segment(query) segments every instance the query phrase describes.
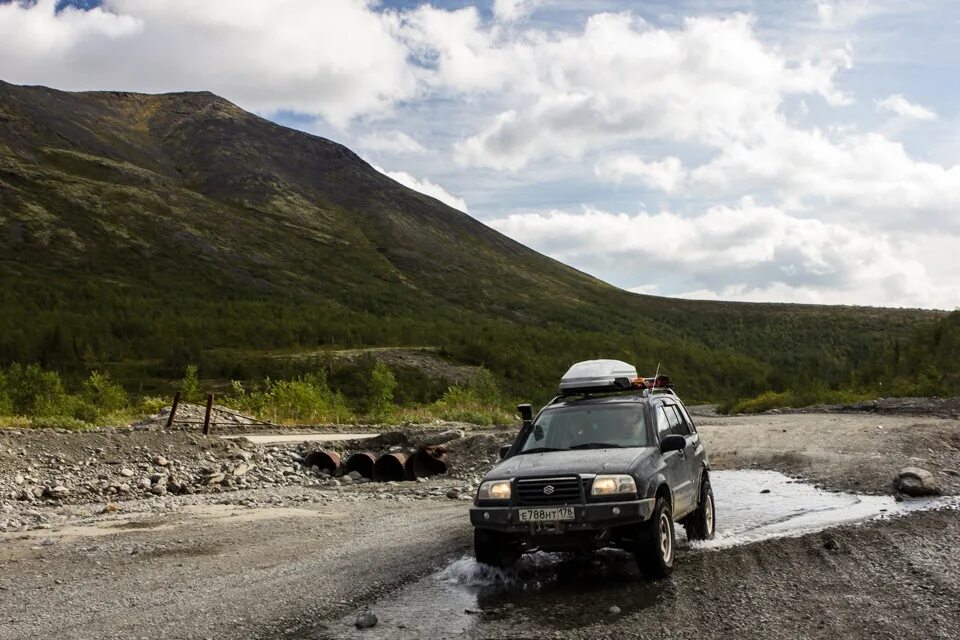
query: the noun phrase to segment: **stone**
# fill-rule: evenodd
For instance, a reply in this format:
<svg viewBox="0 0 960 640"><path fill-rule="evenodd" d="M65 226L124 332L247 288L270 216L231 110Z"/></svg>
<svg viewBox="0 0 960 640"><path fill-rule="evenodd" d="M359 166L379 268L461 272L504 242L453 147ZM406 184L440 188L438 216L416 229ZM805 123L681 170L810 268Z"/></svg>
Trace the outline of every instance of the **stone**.
<svg viewBox="0 0 960 640"><path fill-rule="evenodd" d="M216 485L222 483L225 478L226 477L224 473L218 473L212 473L208 475L202 480L202 484L207 486Z"/></svg>
<svg viewBox="0 0 960 640"><path fill-rule="evenodd" d="M66 496L70 494L70 490L66 487L62 485L58 485L50 489L50 495L55 498L60 498Z"/></svg>
<svg viewBox="0 0 960 640"><path fill-rule="evenodd" d="M353 482L353 478L349 475L344 475L346 476L342 476L339 480L341 484L350 484Z"/></svg>
<svg viewBox="0 0 960 640"><path fill-rule="evenodd" d="M943 471L948 475L956 477L960 477L960 470L949 468L944 468Z"/></svg>
<svg viewBox="0 0 960 640"><path fill-rule="evenodd" d="M459 491L456 489L451 489L446 493L446 497L450 499L458 499L460 496Z"/></svg>
<svg viewBox="0 0 960 640"><path fill-rule="evenodd" d="M157 484L152 487L150 491L155 495L159 496L163 496L167 494L167 489L166 485L162 484Z"/></svg>
<svg viewBox="0 0 960 640"><path fill-rule="evenodd" d="M120 470L120 474L125 477L131 477L134 475L134 471L128 468L123 468Z"/></svg>
<svg viewBox="0 0 960 640"><path fill-rule="evenodd" d="M619 606L613 605L609 607L608 612L612 615L620 615L622 611Z"/></svg>
<svg viewBox="0 0 960 640"><path fill-rule="evenodd" d="M14 482L16 485L20 485L24 484L25 480L24 476L17 474L14 478Z"/></svg>
<svg viewBox="0 0 960 640"><path fill-rule="evenodd" d="M376 625L379 621L377 616L371 612L366 611L358 615L354 625L359 629L363 629L370 628Z"/></svg>
<svg viewBox="0 0 960 640"><path fill-rule="evenodd" d="M361 473L357 471L351 471L344 477L348 477L352 479L350 480L358 480L363 477Z"/></svg>
<svg viewBox="0 0 960 640"><path fill-rule="evenodd" d="M165 467L169 465L169 461L163 456L158 456L153 459L153 464L161 467Z"/></svg>
<svg viewBox="0 0 960 640"><path fill-rule="evenodd" d="M906 467L900 471L898 475L894 478L893 487L898 491L912 497L939 495L941 492L939 485L933 475L925 469L917 467Z"/></svg>
<svg viewBox="0 0 960 640"><path fill-rule="evenodd" d="M234 477L239 477L244 475L250 471L253 465L245 462L244 463L238 464L231 472Z"/></svg>

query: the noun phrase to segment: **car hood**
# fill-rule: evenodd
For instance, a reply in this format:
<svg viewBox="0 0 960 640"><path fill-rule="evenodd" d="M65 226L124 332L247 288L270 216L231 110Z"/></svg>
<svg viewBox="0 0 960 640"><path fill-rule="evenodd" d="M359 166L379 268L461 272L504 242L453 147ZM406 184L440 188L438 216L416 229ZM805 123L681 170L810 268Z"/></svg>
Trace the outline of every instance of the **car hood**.
<svg viewBox="0 0 960 640"><path fill-rule="evenodd" d="M658 450L654 447L643 448L617 448L546 452L540 453L516 455L504 460L488 472L486 479L502 479L515 477L546 476L572 474L628 473L639 464L642 459L652 456Z"/></svg>

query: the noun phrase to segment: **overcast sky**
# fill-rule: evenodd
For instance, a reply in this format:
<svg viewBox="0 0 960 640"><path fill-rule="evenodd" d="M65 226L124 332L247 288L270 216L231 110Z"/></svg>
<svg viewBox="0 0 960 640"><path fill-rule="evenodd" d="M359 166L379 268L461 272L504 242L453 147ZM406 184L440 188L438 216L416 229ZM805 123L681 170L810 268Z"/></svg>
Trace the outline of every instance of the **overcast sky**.
<svg viewBox="0 0 960 640"><path fill-rule="evenodd" d="M747 300L958 308L960 302L960 3L944 0L794 0L642 2L521 0L446 2L334 0L117 0L73 2L0 2L0 79L62 88L148 91L211 90L274 121L343 142L397 181L434 196L526 244L626 289L669 296Z"/></svg>

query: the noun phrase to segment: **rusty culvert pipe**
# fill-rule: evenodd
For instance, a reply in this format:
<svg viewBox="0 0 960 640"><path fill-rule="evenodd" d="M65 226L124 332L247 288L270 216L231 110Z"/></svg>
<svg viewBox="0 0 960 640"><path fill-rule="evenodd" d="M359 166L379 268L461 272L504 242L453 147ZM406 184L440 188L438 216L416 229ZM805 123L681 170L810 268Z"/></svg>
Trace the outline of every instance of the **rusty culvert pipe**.
<svg viewBox="0 0 960 640"><path fill-rule="evenodd" d="M405 475L405 465L407 458L406 453L396 452L382 455L375 463L373 479L377 481L399 481L404 479Z"/></svg>
<svg viewBox="0 0 960 640"><path fill-rule="evenodd" d="M316 450L308 455L305 460L305 465L308 469L315 466L333 476L339 468L341 463L341 457L337 452L324 450Z"/></svg>
<svg viewBox="0 0 960 640"><path fill-rule="evenodd" d="M347 459L344 469L345 474L349 474L350 472L357 471L362 477L370 479L374 478L374 471L376 458L374 454L369 452L363 452L354 454Z"/></svg>
<svg viewBox="0 0 960 640"><path fill-rule="evenodd" d="M448 469L447 458L447 451L445 447L437 446L431 447L424 447L420 449L413 455L408 458L406 464L406 475L408 479L413 479L446 473Z"/></svg>

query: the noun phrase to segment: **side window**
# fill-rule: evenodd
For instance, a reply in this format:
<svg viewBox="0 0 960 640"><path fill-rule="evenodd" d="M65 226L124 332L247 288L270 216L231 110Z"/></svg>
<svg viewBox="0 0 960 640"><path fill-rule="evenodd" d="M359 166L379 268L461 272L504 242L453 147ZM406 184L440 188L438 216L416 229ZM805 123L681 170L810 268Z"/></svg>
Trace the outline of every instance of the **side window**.
<svg viewBox="0 0 960 640"><path fill-rule="evenodd" d="M666 406L666 411L669 419L670 431L671 433L684 436L690 435L690 431L687 425L683 419L677 407L673 405Z"/></svg>
<svg viewBox="0 0 960 640"><path fill-rule="evenodd" d="M671 432L671 428L668 416L663 406L659 406L656 411L657 436L658 442Z"/></svg>
<svg viewBox="0 0 960 640"><path fill-rule="evenodd" d="M691 433L696 433L696 427L689 414L683 405L679 403L673 406L678 409L682 418L683 418L688 426Z"/></svg>

